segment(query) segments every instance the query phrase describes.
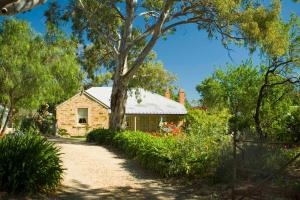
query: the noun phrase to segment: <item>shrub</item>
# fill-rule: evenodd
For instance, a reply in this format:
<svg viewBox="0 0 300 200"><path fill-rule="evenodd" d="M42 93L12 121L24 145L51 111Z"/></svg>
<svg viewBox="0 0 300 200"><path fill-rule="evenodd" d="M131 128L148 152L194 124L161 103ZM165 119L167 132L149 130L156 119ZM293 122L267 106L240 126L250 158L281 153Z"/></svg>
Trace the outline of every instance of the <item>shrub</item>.
<svg viewBox="0 0 300 200"><path fill-rule="evenodd" d="M283 123L280 127L278 132L277 135L278 140L285 141L293 143L299 143L300 141L300 108L298 107L294 108L290 108L290 110L289 114L283 117Z"/></svg>
<svg viewBox="0 0 300 200"><path fill-rule="evenodd" d="M27 132L31 130L38 130L38 128L33 117L26 117L22 119L20 125L19 129L21 130L19 131L26 132Z"/></svg>
<svg viewBox="0 0 300 200"><path fill-rule="evenodd" d="M32 194L40 192L51 192L56 190L59 185L62 178L63 169L62 166L62 162L59 157L60 155L59 149L45 138L35 133L29 133L22 135L17 134L15 135L7 136L0 141L0 190L11 193L23 193Z"/></svg>
<svg viewBox="0 0 300 200"><path fill-rule="evenodd" d="M237 163L237 175L239 179L256 181L265 178L272 173L276 171L282 167L300 151L300 148L296 148L286 149L281 146L264 144L259 144L246 143L244 144L239 144L240 151L237 151L237 155L236 159ZM216 177L218 181L227 182L232 180L234 160L233 159L232 151L230 149L222 155L223 158L218 166L217 170ZM286 176L289 170L285 170L275 176L274 175L274 180L281 176ZM292 165L299 166L300 162L300 159L297 159Z"/></svg>
<svg viewBox="0 0 300 200"><path fill-rule="evenodd" d="M164 177L177 176L181 175L188 176L197 176L201 177L206 176L212 176L216 170L217 166L221 157L221 151L224 145L228 144L229 138L228 136L217 137L215 136L202 137L193 135L172 137L171 136L157 137L141 132L134 132L128 131L115 133L109 130L99 129L89 133L87 137L87 141L102 144L112 145L126 153L130 158L135 158L144 168L149 169Z"/></svg>
<svg viewBox="0 0 300 200"><path fill-rule="evenodd" d="M186 117L186 124L185 128L187 133L194 134L202 135L203 136L208 135L212 135L216 134L221 135L227 134L228 130L228 122L231 116L226 109L219 113L212 113L201 110L189 110L188 114Z"/></svg>
<svg viewBox="0 0 300 200"><path fill-rule="evenodd" d="M33 130L38 131L42 134L47 134L54 135L55 133L55 125L54 127L55 122L54 122L55 120L53 116L52 115L48 115L43 118L35 117L26 117L21 120L19 130L25 132L27 132Z"/></svg>
<svg viewBox="0 0 300 200"><path fill-rule="evenodd" d="M179 140L179 141L176 147L177 151L173 158L177 170L181 171L181 174L186 174L194 176L209 177L214 177L218 166L220 162L223 158L223 151L229 148L230 144L230 136L224 135L213 135L204 137L197 135L190 135L183 140Z"/></svg>
<svg viewBox="0 0 300 200"><path fill-rule="evenodd" d="M129 157L136 158L139 162L144 168L149 169L165 177L174 175L171 170L172 153L175 148L176 143L174 138L168 137L154 137L148 134L141 132L135 132L125 131L127 132L118 133L114 138L114 146L123 150Z"/></svg>
<svg viewBox="0 0 300 200"><path fill-rule="evenodd" d="M87 142L91 142L99 144L112 144L113 140L113 136L114 137L116 133L108 129L96 129L92 131L87 135L86 141L87 139Z"/></svg>
<svg viewBox="0 0 300 200"><path fill-rule="evenodd" d="M70 135L66 129L58 129L57 133L59 136L66 137L70 137Z"/></svg>

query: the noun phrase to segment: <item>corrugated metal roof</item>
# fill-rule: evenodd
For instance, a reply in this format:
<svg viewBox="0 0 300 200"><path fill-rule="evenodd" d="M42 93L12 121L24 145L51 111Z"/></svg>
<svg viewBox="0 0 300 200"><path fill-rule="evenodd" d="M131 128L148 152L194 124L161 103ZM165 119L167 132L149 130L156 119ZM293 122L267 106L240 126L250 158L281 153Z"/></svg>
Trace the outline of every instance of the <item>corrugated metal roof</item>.
<svg viewBox="0 0 300 200"><path fill-rule="evenodd" d="M157 94L141 89L133 89L130 91L128 91L128 97L126 107L126 114L178 114L180 115L187 114L186 108L181 104L175 101L169 99ZM110 101L112 89L111 87L93 87L86 91L87 94L90 95L110 108ZM138 90L138 94L139 92L138 99L135 94Z"/></svg>

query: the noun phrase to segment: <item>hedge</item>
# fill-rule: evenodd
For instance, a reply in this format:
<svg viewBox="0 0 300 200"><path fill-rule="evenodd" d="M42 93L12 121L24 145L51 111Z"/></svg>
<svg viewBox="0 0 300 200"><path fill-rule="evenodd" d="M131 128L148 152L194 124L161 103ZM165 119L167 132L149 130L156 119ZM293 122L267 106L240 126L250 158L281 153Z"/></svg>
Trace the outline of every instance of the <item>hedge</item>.
<svg viewBox="0 0 300 200"><path fill-rule="evenodd" d="M87 137L87 141L96 143L102 145L108 145L113 146L126 153L126 155L137 160L144 168L149 169L158 174L164 177L185 176L195 176L200 177L209 176L213 176L216 170L222 156L222 152L230 140L228 136L208 136L204 138L190 135L191 136L179 136L175 137L169 136L161 137L157 137L141 132L133 132L129 131L119 132L115 132L103 129L98 129L89 133Z"/></svg>

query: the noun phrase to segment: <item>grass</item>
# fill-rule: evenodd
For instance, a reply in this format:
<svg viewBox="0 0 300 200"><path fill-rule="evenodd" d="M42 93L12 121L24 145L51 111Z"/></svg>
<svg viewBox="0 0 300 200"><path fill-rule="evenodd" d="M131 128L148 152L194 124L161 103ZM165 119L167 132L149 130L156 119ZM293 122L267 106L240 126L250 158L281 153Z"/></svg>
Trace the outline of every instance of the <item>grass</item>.
<svg viewBox="0 0 300 200"><path fill-rule="evenodd" d="M85 142L86 140L86 136L73 136L70 138L69 139L74 141Z"/></svg>

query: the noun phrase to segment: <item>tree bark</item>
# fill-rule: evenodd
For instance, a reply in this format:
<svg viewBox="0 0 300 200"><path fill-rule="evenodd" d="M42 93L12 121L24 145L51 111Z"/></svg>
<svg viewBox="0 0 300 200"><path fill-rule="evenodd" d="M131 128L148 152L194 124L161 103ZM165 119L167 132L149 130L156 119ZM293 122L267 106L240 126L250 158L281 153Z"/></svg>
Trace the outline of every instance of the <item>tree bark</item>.
<svg viewBox="0 0 300 200"><path fill-rule="evenodd" d="M30 10L39 5L46 3L47 0L16 0L1 0L0 5L0 16L9 16L13 15Z"/></svg>
<svg viewBox="0 0 300 200"><path fill-rule="evenodd" d="M12 111L13 109L14 108L10 107L8 113L8 114L2 129L0 132L0 138L3 137L5 132L7 128L8 123L11 119L12 115Z"/></svg>
<svg viewBox="0 0 300 200"><path fill-rule="evenodd" d="M128 68L128 58L130 50L128 42L132 39L132 26L134 19L134 13L136 8L137 2L136 0L126 0L126 17L124 30L122 36L120 49L117 58L118 64L113 77L113 85L111 97L111 110L109 126L111 130L124 130L126 127L126 122L125 117L127 97L127 92L130 79L131 79L140 67L144 61L146 57L152 49L161 35L161 30L170 11L173 1L171 0L166 1L164 8L157 22L154 26L153 34L151 38L144 47L135 60L132 64L130 68Z"/></svg>
<svg viewBox="0 0 300 200"><path fill-rule="evenodd" d="M5 117L5 112L7 108L6 109L6 105L3 105L3 109L0 116L0 131L1 131L3 123L4 115Z"/></svg>
<svg viewBox="0 0 300 200"><path fill-rule="evenodd" d="M111 100L111 111L109 125L110 129L117 131L126 129L126 122L125 117L126 107L127 97L128 83L120 78L116 78L115 77L114 82L112 89Z"/></svg>
<svg viewBox="0 0 300 200"><path fill-rule="evenodd" d="M263 139L264 135L262 130L260 118L260 112L264 96L264 91L266 87L265 83L260 89L258 99L257 98L256 110L254 118L255 120L256 131L260 138L261 139Z"/></svg>

